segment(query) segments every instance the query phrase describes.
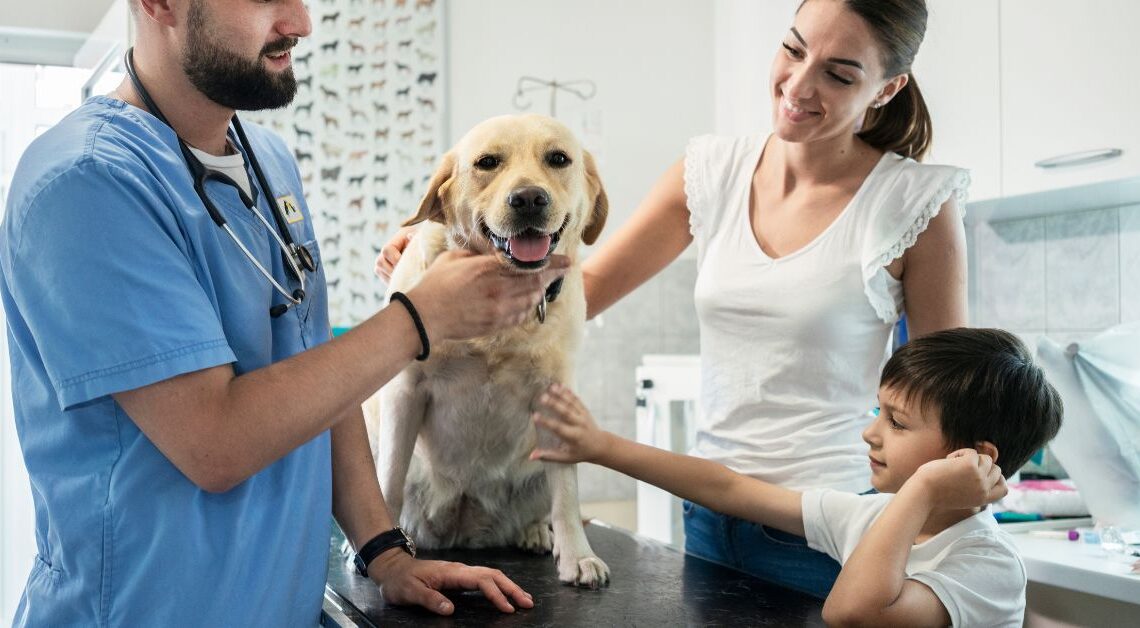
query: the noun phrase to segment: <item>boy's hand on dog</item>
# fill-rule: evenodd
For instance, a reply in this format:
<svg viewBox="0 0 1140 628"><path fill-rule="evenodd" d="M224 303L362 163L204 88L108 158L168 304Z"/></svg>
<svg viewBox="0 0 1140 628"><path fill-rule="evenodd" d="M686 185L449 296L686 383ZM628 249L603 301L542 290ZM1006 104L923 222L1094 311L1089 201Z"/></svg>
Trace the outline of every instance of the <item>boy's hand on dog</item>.
<svg viewBox="0 0 1140 628"><path fill-rule="evenodd" d="M517 325L536 315L536 309L549 284L566 274L570 266L570 259L563 255L551 255L546 267L540 271L531 273L512 272L504 267L496 255L454 250L441 253L427 270L418 285L407 293L419 312L431 342L439 340L459 340L482 336L501 329Z"/></svg>
<svg viewBox="0 0 1140 628"><path fill-rule="evenodd" d="M515 609L510 600L516 605L523 608L531 608L535 605L531 596L499 570L485 567L476 567L454 562L415 559L400 549L395 549L379 556L369 566L369 576L378 585L385 602L396 605L418 605L441 615L451 615L454 611L454 604L440 591L445 590L478 590L502 612L513 613Z"/></svg>
<svg viewBox="0 0 1140 628"><path fill-rule="evenodd" d="M912 478L924 483L930 494L937 502L934 506L939 509L961 509L981 507L1001 499L1008 491L1001 469L989 455L979 454L975 449L965 448L950 453L946 458L928 462L919 467Z"/></svg>
<svg viewBox="0 0 1140 628"><path fill-rule="evenodd" d="M414 226L402 227L384 246L376 259L374 271L377 276L386 283L390 283L392 274L397 263L402 256L402 253L406 248L415 234L416 230Z"/></svg>
<svg viewBox="0 0 1140 628"><path fill-rule="evenodd" d="M565 463L573 463L585 461L594 461L602 457L609 446L609 434L599 428L590 413L579 398L568 388L560 384L556 383L550 385L539 399L540 409L531 415L537 425L550 431L560 439L561 443L554 449L536 449L528 456L532 460L542 460Z"/></svg>

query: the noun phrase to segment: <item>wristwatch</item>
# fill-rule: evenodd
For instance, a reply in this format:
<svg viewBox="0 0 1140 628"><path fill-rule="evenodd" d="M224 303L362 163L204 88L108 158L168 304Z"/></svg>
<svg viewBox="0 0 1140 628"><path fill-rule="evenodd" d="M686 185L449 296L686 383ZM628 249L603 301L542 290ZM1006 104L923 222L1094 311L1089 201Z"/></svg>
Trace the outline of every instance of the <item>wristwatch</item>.
<svg viewBox="0 0 1140 628"><path fill-rule="evenodd" d="M416 546L414 542L401 527L397 527L379 534L363 545L354 557L354 563L358 573L364 577L368 577L367 566L380 554L394 547L401 546L413 558L416 554Z"/></svg>

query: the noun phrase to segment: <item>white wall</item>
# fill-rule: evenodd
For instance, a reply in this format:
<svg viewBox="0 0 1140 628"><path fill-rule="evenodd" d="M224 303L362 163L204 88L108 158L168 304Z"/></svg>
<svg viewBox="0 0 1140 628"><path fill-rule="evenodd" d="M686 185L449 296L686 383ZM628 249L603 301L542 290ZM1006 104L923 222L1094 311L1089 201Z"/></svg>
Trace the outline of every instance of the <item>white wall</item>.
<svg viewBox="0 0 1140 628"><path fill-rule="evenodd" d="M602 240L629 217L639 201L668 166L682 157L688 137L713 131L713 4L688 0L575 1L535 0L456 1L448 2L449 107L452 142L486 117L517 111L511 103L518 79L524 75L563 81L587 78L597 83L597 95L585 104L564 93L557 98L558 117L577 130L585 146L597 156L610 201L610 216ZM539 91L527 95L533 103L531 111L548 114L549 99Z"/></svg>
<svg viewBox="0 0 1140 628"><path fill-rule="evenodd" d="M114 0L3 0L0 4L0 27L9 27L81 32L90 33L103 17Z"/></svg>
<svg viewBox="0 0 1140 628"><path fill-rule="evenodd" d="M715 9L715 129L718 134L729 135L769 134L771 130L771 100L768 94L770 68L784 36L792 24L796 9L802 0L715 0Z"/></svg>

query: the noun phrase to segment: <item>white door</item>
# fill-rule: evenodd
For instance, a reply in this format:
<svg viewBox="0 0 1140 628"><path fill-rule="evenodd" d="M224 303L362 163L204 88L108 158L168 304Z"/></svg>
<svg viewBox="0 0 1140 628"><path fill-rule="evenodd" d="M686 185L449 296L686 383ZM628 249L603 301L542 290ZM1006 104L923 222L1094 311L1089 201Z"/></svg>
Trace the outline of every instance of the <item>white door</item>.
<svg viewBox="0 0 1140 628"><path fill-rule="evenodd" d="M1140 172L1140 119L1135 112L1140 92L1133 70L1140 55L1140 3L1128 0L1001 0L1001 41L1003 193L1007 196L1137 176Z"/></svg>

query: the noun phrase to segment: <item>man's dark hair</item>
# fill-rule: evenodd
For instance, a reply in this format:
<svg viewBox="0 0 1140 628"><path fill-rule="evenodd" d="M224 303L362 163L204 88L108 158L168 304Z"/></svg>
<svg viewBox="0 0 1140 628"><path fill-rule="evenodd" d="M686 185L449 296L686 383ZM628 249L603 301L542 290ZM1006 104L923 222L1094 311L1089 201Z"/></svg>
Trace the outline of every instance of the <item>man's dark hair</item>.
<svg viewBox="0 0 1140 628"><path fill-rule="evenodd" d="M973 447L977 442L988 441L997 446L999 467L1007 478L1027 462L1031 455L1055 437L1060 427L1063 414L1062 400L1034 361L1031 353L1015 335L999 329L959 328L932 333L912 340L895 352L884 368L879 385L897 390L910 402L917 400L925 412L936 408L940 413L941 433L951 448Z"/></svg>

